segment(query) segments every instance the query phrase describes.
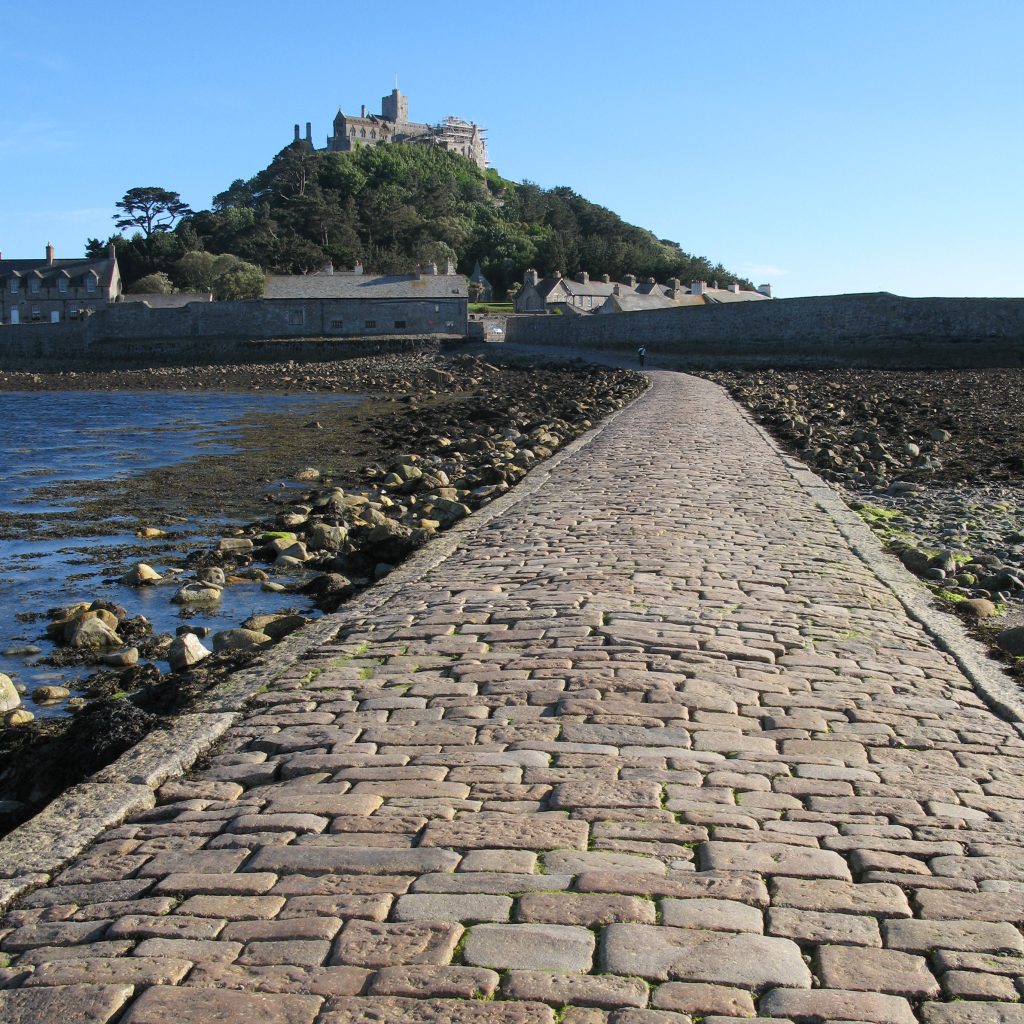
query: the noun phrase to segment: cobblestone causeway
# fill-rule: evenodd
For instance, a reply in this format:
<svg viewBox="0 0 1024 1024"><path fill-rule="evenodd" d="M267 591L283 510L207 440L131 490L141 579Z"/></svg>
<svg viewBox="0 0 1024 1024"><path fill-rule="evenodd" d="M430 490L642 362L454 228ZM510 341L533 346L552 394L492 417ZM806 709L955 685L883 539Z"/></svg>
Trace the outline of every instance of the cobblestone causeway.
<svg viewBox="0 0 1024 1024"><path fill-rule="evenodd" d="M1012 1024L1024 1021L1024 856L1024 743L1012 724L995 715L817 506L777 451L717 388L694 378L655 372L653 390L555 468L548 482L475 530L464 544L372 615L359 603L335 618L340 631L258 696L202 771L162 786L156 807L107 832L47 885L28 893L0 925L0 1021L141 1024L253 1021L270 1024L681 1024L761 1017L801 1022Z"/></svg>

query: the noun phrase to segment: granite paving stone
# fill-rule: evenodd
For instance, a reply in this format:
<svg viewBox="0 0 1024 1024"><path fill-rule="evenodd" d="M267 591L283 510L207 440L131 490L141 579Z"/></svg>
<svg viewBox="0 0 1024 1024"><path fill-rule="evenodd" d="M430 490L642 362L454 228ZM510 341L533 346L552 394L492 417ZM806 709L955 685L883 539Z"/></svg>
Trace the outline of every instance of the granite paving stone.
<svg viewBox="0 0 1024 1024"><path fill-rule="evenodd" d="M1024 1024L1024 731L974 683L956 637L940 641L909 598L917 584L881 552L836 495L772 441L711 382L658 370L646 395L390 574L248 672L260 673L260 689L191 777L133 788L136 811L75 857L65 851L79 826L43 816L44 843L24 856L46 873L9 864L0 891L0 1020L14 1024L200 1024L258 1019L267 1024L556 1024L620 1024L720 1024L756 1016L800 1024Z"/></svg>

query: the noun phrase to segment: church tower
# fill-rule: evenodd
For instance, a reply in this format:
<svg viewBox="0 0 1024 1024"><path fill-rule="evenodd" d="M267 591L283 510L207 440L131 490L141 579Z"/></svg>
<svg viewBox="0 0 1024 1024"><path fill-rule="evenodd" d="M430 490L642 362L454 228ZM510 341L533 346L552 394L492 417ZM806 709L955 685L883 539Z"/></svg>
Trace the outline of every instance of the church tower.
<svg viewBox="0 0 1024 1024"><path fill-rule="evenodd" d="M381 101L381 115L384 119L399 123L405 123L409 121L408 110L408 97L402 95L397 86L389 96L383 97Z"/></svg>

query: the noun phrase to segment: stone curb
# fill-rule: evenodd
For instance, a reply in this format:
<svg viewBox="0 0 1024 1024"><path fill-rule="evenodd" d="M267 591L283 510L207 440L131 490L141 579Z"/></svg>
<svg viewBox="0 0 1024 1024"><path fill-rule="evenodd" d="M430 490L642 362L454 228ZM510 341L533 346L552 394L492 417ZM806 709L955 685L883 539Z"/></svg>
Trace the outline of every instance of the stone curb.
<svg viewBox="0 0 1024 1024"><path fill-rule="evenodd" d="M99 772L60 795L33 817L0 840L0 914L21 895L48 882L110 827L123 823L131 814L156 806L155 790L166 781L187 771L240 717L246 702L318 646L334 639L349 618L362 617L396 597L404 587L423 578L465 544L483 526L534 493L548 481L554 468L594 441L629 405L610 414L533 470L516 486L453 526L414 553L385 578L366 589L343 608L296 631L254 663L228 677L197 703L195 712L179 716L167 728L154 731Z"/></svg>
<svg viewBox="0 0 1024 1024"><path fill-rule="evenodd" d="M1005 720L1011 722L1024 737L1024 698L1018 685L995 663L990 660L986 648L971 636L957 618L934 607L930 593L901 563L887 552L867 525L844 502L838 491L784 449L776 439L754 419L747 409L735 402L742 414L779 456L790 475L834 522L855 555L863 561L898 600L910 618L921 624L940 649L949 654L982 699Z"/></svg>

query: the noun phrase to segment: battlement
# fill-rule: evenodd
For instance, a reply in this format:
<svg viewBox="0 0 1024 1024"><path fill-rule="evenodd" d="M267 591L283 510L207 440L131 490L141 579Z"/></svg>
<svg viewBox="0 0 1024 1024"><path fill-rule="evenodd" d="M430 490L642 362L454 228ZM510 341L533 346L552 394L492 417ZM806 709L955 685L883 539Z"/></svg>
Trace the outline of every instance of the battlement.
<svg viewBox="0 0 1024 1024"><path fill-rule="evenodd" d="M389 96L382 97L380 114L368 113L365 105L361 106L360 115L347 115L340 108L333 122L333 133L328 138L325 150L347 152L362 146L374 146L388 144L423 144L436 145L469 159L482 169L486 169L487 161L485 130L475 123L451 116L436 124L417 123L409 120L409 98L395 88ZM312 137L311 122L306 122L305 138L300 137L299 124L295 125L294 142L303 143L311 149L316 149Z"/></svg>

